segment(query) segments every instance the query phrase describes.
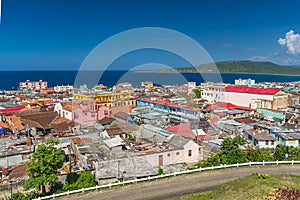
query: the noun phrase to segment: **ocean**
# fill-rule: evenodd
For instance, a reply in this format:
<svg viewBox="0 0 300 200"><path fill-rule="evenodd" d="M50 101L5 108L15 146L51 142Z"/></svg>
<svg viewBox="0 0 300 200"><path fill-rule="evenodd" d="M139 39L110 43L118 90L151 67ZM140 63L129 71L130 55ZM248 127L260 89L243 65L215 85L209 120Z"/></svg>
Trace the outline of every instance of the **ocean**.
<svg viewBox="0 0 300 200"><path fill-rule="evenodd" d="M135 86L139 86L141 81L151 81L158 85L180 85L188 82L189 81L194 81L198 84L207 81L221 81L225 83L234 83L234 80L239 78L246 79L250 78L255 80L257 82L285 82L300 81L300 76L277 75L261 74L220 74L214 74L180 73L158 73L148 72L126 71L106 71L101 74L101 72L91 71L79 72L75 70L71 71L1 71L0 85L0 89L10 90L19 88L19 82L29 80L34 81L43 80L48 82L48 87L52 87L56 85L65 85L69 84L77 86L86 83L89 87L93 87L97 83L101 83L110 87L120 82L131 82ZM76 79L77 74L79 74L78 78Z"/></svg>

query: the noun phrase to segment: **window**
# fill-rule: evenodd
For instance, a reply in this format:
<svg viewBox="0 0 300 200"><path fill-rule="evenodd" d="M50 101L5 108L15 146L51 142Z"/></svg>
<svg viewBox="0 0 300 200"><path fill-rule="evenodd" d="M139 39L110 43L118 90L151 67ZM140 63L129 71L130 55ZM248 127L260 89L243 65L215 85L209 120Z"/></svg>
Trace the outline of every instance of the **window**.
<svg viewBox="0 0 300 200"><path fill-rule="evenodd" d="M271 145L274 145L274 141L271 141Z"/></svg>
<svg viewBox="0 0 300 200"><path fill-rule="evenodd" d="M170 154L167 154L168 157L170 157Z"/></svg>
<svg viewBox="0 0 300 200"><path fill-rule="evenodd" d="M192 150L188 150L188 155L189 157L192 156Z"/></svg>
<svg viewBox="0 0 300 200"><path fill-rule="evenodd" d="M269 141L267 139L265 142L265 145L269 145Z"/></svg>
<svg viewBox="0 0 300 200"><path fill-rule="evenodd" d="M74 112L74 119L78 119L78 115Z"/></svg>
<svg viewBox="0 0 300 200"><path fill-rule="evenodd" d="M176 152L177 157L180 153L178 152Z"/></svg>

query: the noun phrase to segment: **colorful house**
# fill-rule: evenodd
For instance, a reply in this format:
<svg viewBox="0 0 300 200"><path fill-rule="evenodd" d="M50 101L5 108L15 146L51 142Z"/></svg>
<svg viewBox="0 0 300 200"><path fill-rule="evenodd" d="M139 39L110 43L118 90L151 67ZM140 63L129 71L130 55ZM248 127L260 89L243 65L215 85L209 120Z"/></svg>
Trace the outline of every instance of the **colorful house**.
<svg viewBox="0 0 300 200"><path fill-rule="evenodd" d="M244 132L243 130L243 135L247 141L251 142L251 144L257 148L276 148L277 143L275 138L271 136L266 132L259 130L245 130Z"/></svg>

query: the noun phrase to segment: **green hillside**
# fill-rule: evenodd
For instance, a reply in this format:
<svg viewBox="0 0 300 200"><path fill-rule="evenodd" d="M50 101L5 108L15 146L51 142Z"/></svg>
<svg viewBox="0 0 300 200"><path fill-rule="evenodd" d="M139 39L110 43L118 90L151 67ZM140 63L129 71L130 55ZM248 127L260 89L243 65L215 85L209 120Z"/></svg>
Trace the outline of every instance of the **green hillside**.
<svg viewBox="0 0 300 200"><path fill-rule="evenodd" d="M213 189L212 191L200 194L193 194L193 195L180 198L177 200L239 200L243 199L244 200L284 200L299 199L300 177L295 175L282 175L274 174L266 175L264 174L260 175L254 174L244 178L242 178L222 184ZM286 192L282 193L275 191L279 188L285 189L290 188L290 192ZM299 198L293 198L297 196Z"/></svg>
<svg viewBox="0 0 300 200"><path fill-rule="evenodd" d="M241 60L243 61L228 61L212 63L204 64L201 65L196 67L196 70L194 67L170 69L166 70L160 70L160 72L175 72L175 70L179 72L194 73L218 73L218 72L215 68L215 64L219 70L220 73L245 73L262 74L266 73L267 74L283 74L296 75L300 75L300 69L299 67L289 66L283 66L275 64L271 62L258 62L246 60Z"/></svg>

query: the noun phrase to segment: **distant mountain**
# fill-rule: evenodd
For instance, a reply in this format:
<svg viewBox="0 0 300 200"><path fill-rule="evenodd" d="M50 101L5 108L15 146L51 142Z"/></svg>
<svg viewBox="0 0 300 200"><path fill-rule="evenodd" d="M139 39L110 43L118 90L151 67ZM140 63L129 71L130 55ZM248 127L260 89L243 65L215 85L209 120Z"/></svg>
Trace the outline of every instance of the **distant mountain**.
<svg viewBox="0 0 300 200"><path fill-rule="evenodd" d="M203 64L199 66L195 67L180 68L163 70L159 70L159 72L176 72L197 73L217 73L219 72L215 69L215 65L216 65L220 73L240 73L263 74L281 74L296 75L300 75L300 69L299 67L291 66L283 66L275 64L271 62L260 62L245 60L240 60L238 61L228 61L212 63Z"/></svg>

